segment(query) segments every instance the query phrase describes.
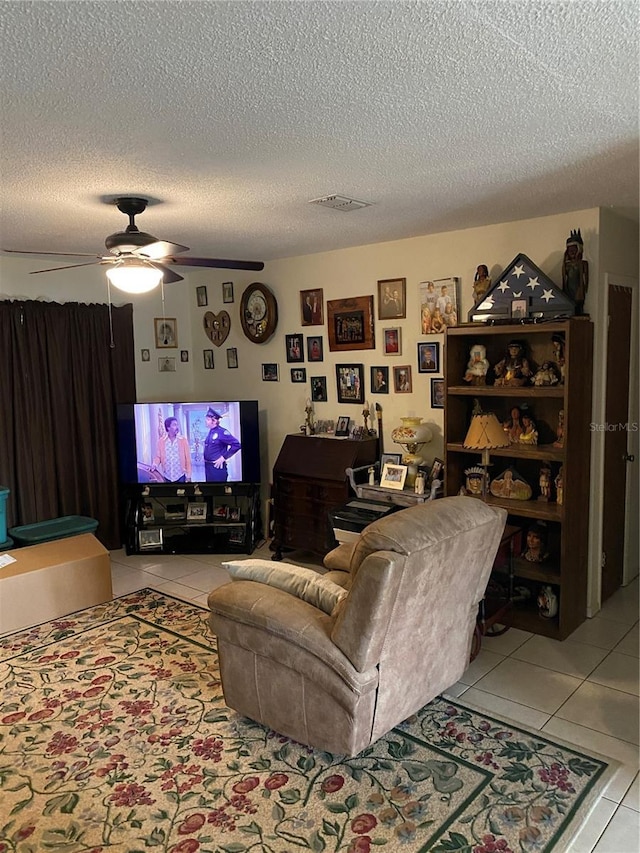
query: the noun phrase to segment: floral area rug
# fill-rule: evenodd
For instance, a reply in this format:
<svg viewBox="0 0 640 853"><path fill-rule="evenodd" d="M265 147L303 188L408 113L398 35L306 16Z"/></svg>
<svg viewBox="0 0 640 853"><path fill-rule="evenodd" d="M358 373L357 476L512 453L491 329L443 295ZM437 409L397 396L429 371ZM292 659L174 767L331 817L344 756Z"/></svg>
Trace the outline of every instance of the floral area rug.
<svg viewBox="0 0 640 853"><path fill-rule="evenodd" d="M352 760L306 748L234 713L223 702L215 649L204 610L150 590L145 590L0 639L0 853L99 853L106 850L127 853L286 853L299 850L369 853L376 850L480 853L567 850L572 825L602 788L609 769L606 761L439 698Z"/></svg>

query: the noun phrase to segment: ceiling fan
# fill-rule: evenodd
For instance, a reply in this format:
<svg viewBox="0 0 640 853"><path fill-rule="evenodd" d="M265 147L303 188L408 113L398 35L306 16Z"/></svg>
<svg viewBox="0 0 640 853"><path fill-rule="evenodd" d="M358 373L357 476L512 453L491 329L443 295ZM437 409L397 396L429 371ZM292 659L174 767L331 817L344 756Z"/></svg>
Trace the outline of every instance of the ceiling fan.
<svg viewBox="0 0 640 853"><path fill-rule="evenodd" d="M96 264L108 265L107 276L113 285L129 292L144 292L158 285L161 280L167 285L184 279L166 265L172 265L259 271L264 268L263 262L207 258L175 257L190 250L187 246L159 240L150 234L140 231L135 224L135 217L145 211L149 201L145 198L124 196L115 198L113 202L123 214L129 217L129 224L125 230L106 237L105 246L111 255L104 256L81 253L51 252L27 252L19 250L2 250L19 254L61 255L68 257L90 257L98 259L83 263L32 271L36 274Z"/></svg>

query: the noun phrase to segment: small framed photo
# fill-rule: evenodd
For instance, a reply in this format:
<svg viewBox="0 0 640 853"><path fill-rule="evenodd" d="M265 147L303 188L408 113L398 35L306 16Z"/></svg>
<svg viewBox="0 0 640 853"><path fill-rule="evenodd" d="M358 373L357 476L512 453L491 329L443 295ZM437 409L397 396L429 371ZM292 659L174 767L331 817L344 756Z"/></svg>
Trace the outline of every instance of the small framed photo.
<svg viewBox="0 0 640 853"><path fill-rule="evenodd" d="M412 393L412 377L410 365L403 365L405 366L393 367L394 389L395 393Z"/></svg>
<svg viewBox="0 0 640 853"><path fill-rule="evenodd" d="M306 383L307 378L306 375L306 368L291 368L291 381L294 383Z"/></svg>
<svg viewBox="0 0 640 853"><path fill-rule="evenodd" d="M307 350L307 358L309 362L323 362L323 340L322 336L308 336L306 340Z"/></svg>
<svg viewBox="0 0 640 853"><path fill-rule="evenodd" d="M383 466L380 484L381 487L399 490L403 489L407 474L408 467L400 464L394 464L387 462Z"/></svg>
<svg viewBox="0 0 640 853"><path fill-rule="evenodd" d="M138 534L139 546L140 550L159 550L162 548L163 540L163 532L161 528L156 529L139 530Z"/></svg>
<svg viewBox="0 0 640 853"><path fill-rule="evenodd" d="M434 479L439 479L442 483L444 479L444 461L438 458L434 458L431 468L428 474L427 481L428 486L431 487Z"/></svg>
<svg viewBox="0 0 640 853"><path fill-rule="evenodd" d="M378 319L383 320L388 320L401 319L406 317L406 278L397 278L399 279L380 280L377 282L378 286Z"/></svg>
<svg viewBox="0 0 640 853"><path fill-rule="evenodd" d="M373 366L370 368L371 388L371 392L381 394L389 394L389 368L386 366Z"/></svg>
<svg viewBox="0 0 640 853"><path fill-rule="evenodd" d="M207 504L203 501L197 501L195 502L189 502L187 509L187 521L205 522L207 517Z"/></svg>
<svg viewBox="0 0 640 853"><path fill-rule="evenodd" d="M401 355L402 351L401 344L401 330L398 326L389 328L383 329L383 350L385 355Z"/></svg>
<svg viewBox="0 0 640 853"><path fill-rule="evenodd" d="M440 369L440 346L439 342L427 343L421 342L417 344L418 352L418 371L421 373L437 373Z"/></svg>
<svg viewBox="0 0 640 853"><path fill-rule="evenodd" d="M180 358L181 362L186 363L184 362L189 362L189 352L186 350L181 350L180 354Z"/></svg>
<svg viewBox="0 0 640 853"><path fill-rule="evenodd" d="M141 361L144 362L150 362L150 350L146 348L145 348L141 350Z"/></svg>
<svg viewBox="0 0 640 853"><path fill-rule="evenodd" d="M364 403L364 368L362 364L340 364L336 366L337 396L339 403Z"/></svg>
<svg viewBox="0 0 640 853"><path fill-rule="evenodd" d="M337 421L335 435L338 436L349 436L349 430L350 418L347 416L340 416Z"/></svg>
<svg viewBox="0 0 640 853"><path fill-rule="evenodd" d="M231 506L233 507L229 507L228 516L228 520L232 522L239 522L241 517L240 512L240 508L236 506Z"/></svg>
<svg viewBox="0 0 640 853"><path fill-rule="evenodd" d="M511 301L511 317L514 319L523 319L528 317L528 299L515 299Z"/></svg>
<svg viewBox="0 0 640 853"><path fill-rule="evenodd" d="M214 507L213 512L213 516L218 519L222 519L226 520L228 517L229 507L223 504L222 505L218 505Z"/></svg>
<svg viewBox="0 0 640 853"><path fill-rule="evenodd" d="M431 407L443 409L444 407L444 379L440 378L431 378Z"/></svg>
<svg viewBox="0 0 640 853"><path fill-rule="evenodd" d="M382 453L380 460L380 469L383 470L385 464L388 463L395 465L401 465L402 453Z"/></svg>
<svg viewBox="0 0 640 853"><path fill-rule="evenodd" d="M227 348L226 352L227 356L227 368L238 368L238 359L237 348L233 347L231 348Z"/></svg>
<svg viewBox="0 0 640 853"><path fill-rule="evenodd" d="M196 291L197 307L204 307L208 306L208 300L207 289L206 285L196 286Z"/></svg>
<svg viewBox="0 0 640 853"><path fill-rule="evenodd" d="M205 369L214 369L214 354L213 350L209 349L207 350L203 350L204 366Z"/></svg>
<svg viewBox="0 0 640 853"><path fill-rule="evenodd" d="M223 303L234 303L234 289L233 282L229 281L222 283L222 287Z"/></svg>
<svg viewBox="0 0 640 853"><path fill-rule="evenodd" d="M158 359L158 368L159 372L176 372L176 361L175 357L162 357Z"/></svg>
<svg viewBox="0 0 640 853"><path fill-rule="evenodd" d="M285 335L286 359L288 363L293 363L304 362L303 337L298 334L290 334Z"/></svg>
<svg viewBox="0 0 640 853"><path fill-rule="evenodd" d="M311 377L311 398L313 402L327 402L327 381L326 376L319 376L317 377Z"/></svg>
<svg viewBox="0 0 640 853"><path fill-rule="evenodd" d="M145 502L141 504L141 514L142 520L144 524L148 524L153 523L155 519L153 503L149 502Z"/></svg>
<svg viewBox="0 0 640 853"><path fill-rule="evenodd" d="M156 348L177 348L178 344L177 339L177 320L174 318L154 318L155 342Z"/></svg>
<svg viewBox="0 0 640 853"><path fill-rule="evenodd" d="M322 325L324 323L323 308L323 289L313 289L300 291L301 321L302 326Z"/></svg>
<svg viewBox="0 0 640 853"><path fill-rule="evenodd" d="M279 372L277 363L262 363L262 381L279 381Z"/></svg>

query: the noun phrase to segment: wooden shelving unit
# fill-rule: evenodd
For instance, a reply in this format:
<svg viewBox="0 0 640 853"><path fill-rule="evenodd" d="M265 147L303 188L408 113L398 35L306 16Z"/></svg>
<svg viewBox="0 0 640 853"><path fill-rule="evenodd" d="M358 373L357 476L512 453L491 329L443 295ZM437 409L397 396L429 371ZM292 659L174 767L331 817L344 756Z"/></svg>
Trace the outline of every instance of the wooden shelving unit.
<svg viewBox="0 0 640 853"><path fill-rule="evenodd" d="M445 343L445 375L446 397L445 415L446 495L456 495L465 481L465 468L480 464L480 452L462 447L476 402L486 412L493 411L501 422L506 421L512 407L527 403L537 424L540 444L532 446L514 444L491 452L491 480L511 464L533 488L533 498L527 501L511 500L487 495L486 502L508 509L509 523L522 527L524 531L536 521L544 522L548 531L549 559L543 563L532 563L517 555L514 561L515 584L531 589L531 596L524 605L516 603L504 617L512 626L561 640L567 637L586 617L591 403L593 328L588 318L577 317L570 320L537 324L489 326L480 324L448 328ZM472 345L478 343L486 346L488 362L493 366L503 357L509 340L523 341L527 348L527 356L534 370L546 360L553 360L552 339L553 334L564 334L564 384L550 387L474 386L462 384ZM551 463L552 481L563 466L564 498L562 506L555 502L555 490L551 502L537 501L540 465L544 461ZM539 615L536 601L540 586L549 584L553 587L559 600L559 614L550 620ZM561 408L564 412L564 448L553 447ZM490 370L488 382L493 382Z"/></svg>

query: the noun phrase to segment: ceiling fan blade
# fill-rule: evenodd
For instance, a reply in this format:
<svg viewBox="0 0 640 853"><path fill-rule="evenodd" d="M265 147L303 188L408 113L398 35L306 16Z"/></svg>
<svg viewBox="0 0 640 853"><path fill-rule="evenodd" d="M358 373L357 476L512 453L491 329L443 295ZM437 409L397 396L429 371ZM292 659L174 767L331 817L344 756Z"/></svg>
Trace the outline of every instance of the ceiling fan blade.
<svg viewBox="0 0 640 853"><path fill-rule="evenodd" d="M167 257L163 259L164 263L169 263L177 265L182 265L215 268L260 271L264 269L264 263L256 261L245 261L225 259L201 258L186 257L182 258Z"/></svg>
<svg viewBox="0 0 640 853"><path fill-rule="evenodd" d="M163 274L163 280L164 284L174 283L185 279L161 263L150 261L149 260L149 264L155 268L161 270Z"/></svg>
<svg viewBox="0 0 640 853"><path fill-rule="evenodd" d="M49 272L58 270L62 270L91 265L95 265L100 264L105 262L99 260L98 261L86 262L88 263L75 264L59 267L40 270L32 271L31 270L30 274L36 274Z"/></svg>
<svg viewBox="0 0 640 853"><path fill-rule="evenodd" d="M160 260L173 255L188 251L189 247L165 241L158 240L154 242L137 248L133 250L132 254L146 258Z"/></svg>
<svg viewBox="0 0 640 853"><path fill-rule="evenodd" d="M63 252L34 251L20 250L2 249L2 252L11 253L22 254L26 255L29 254L51 256L74 257L88 257L97 258L101 257L93 253L85 253Z"/></svg>

